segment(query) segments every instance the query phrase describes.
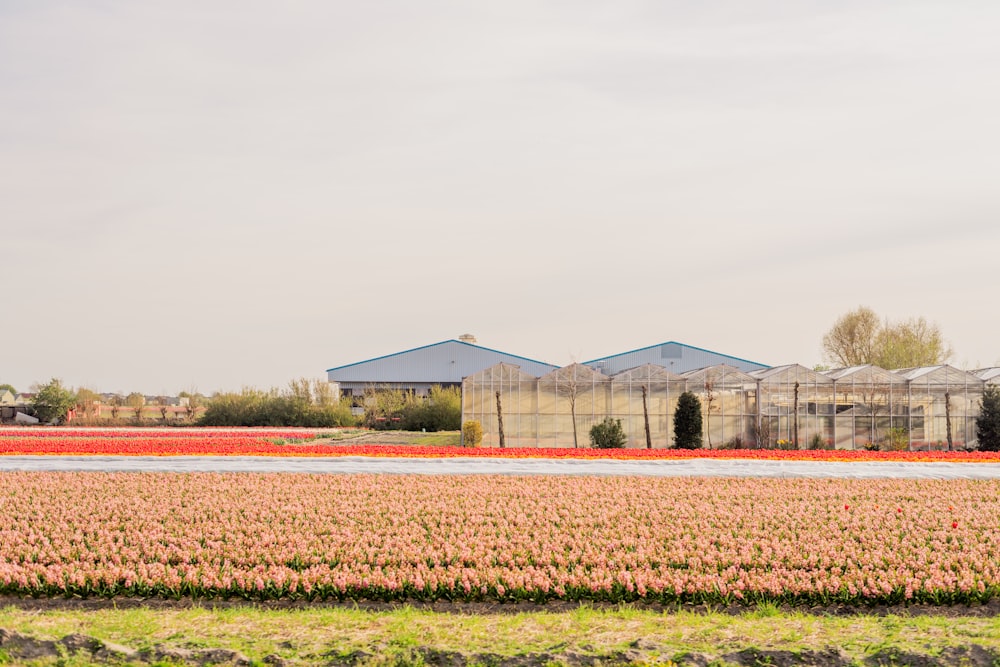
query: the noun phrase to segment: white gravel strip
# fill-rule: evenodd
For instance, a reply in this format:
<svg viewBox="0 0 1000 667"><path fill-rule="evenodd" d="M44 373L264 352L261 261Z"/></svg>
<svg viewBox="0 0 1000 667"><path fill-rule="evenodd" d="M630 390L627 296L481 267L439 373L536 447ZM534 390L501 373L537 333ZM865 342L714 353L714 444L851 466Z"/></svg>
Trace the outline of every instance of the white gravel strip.
<svg viewBox="0 0 1000 667"><path fill-rule="evenodd" d="M674 460L601 460L472 458L303 457L237 457L193 456L137 457L1 456L0 471L183 472L270 472L352 474L356 473L465 475L469 474L647 476L666 477L687 476L740 477L796 477L954 479L1000 479L1000 464L986 463L902 462L829 462L698 459Z"/></svg>

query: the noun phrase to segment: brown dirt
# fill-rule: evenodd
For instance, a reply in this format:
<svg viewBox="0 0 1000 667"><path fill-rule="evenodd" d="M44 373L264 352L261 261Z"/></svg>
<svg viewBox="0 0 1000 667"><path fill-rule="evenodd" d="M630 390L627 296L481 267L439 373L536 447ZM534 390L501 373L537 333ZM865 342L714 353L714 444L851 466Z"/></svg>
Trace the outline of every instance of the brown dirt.
<svg viewBox="0 0 1000 667"><path fill-rule="evenodd" d="M62 597L25 597L0 595L0 607L12 607L33 611L84 610L145 608L156 609L227 608L251 607L265 609L347 608L374 611L389 611L405 607L440 613L473 615L512 614L539 612L561 613L571 611L582 607L614 610L623 607L618 603L557 601L540 604L529 602L508 603L490 602L425 602L333 601L279 600L253 601L241 599L203 598L184 597L179 599L126 597L100 598ZM1000 600L992 600L986 603L971 605L871 605L780 606L781 611L822 616L927 616L992 618L1000 616ZM757 611L756 605L730 605L725 607L706 605L667 605L651 603L631 605L636 608L657 612L681 611L740 615Z"/></svg>

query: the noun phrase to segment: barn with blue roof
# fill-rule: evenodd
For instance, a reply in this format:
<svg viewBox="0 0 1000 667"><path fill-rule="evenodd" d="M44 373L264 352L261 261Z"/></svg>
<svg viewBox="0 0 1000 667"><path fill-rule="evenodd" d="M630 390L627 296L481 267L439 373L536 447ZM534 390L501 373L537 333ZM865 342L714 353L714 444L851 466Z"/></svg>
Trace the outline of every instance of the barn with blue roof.
<svg viewBox="0 0 1000 667"><path fill-rule="evenodd" d="M465 334L457 338L342 366L326 370L328 379L340 396L359 397L367 389L402 389L420 396L426 395L433 385L444 387L461 386L463 378L500 363L515 365L530 374L540 376L555 370L557 366L480 346L473 335Z"/></svg>

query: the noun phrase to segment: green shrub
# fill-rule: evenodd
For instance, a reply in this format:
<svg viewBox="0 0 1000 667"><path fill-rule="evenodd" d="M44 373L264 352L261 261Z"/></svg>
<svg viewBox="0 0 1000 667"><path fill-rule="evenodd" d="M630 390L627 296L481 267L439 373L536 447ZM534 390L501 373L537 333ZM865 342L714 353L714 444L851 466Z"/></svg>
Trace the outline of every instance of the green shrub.
<svg viewBox="0 0 1000 667"><path fill-rule="evenodd" d="M321 428L356 425L357 419L352 415L349 401L317 401L307 396L273 389L269 391L246 388L237 394L233 392L217 394L208 400L207 405L198 422L202 426L294 427Z"/></svg>
<svg viewBox="0 0 1000 667"><path fill-rule="evenodd" d="M426 397L418 397L412 392L399 389L372 389L367 391L365 397L365 414L363 420L365 426L378 430L438 431L458 431L461 427L461 391L459 387L441 387L434 384Z"/></svg>
<svg viewBox="0 0 1000 667"><path fill-rule="evenodd" d="M685 449L696 449L702 447L702 420L701 403L697 396L691 392L686 391L680 395L674 418L674 441L675 447Z"/></svg>
<svg viewBox="0 0 1000 667"><path fill-rule="evenodd" d="M589 435L592 447L604 449L620 448L624 448L627 443L627 436L624 431L621 424L621 419L613 419L608 417L601 422L592 426L590 430Z"/></svg>
<svg viewBox="0 0 1000 667"><path fill-rule="evenodd" d="M467 420L463 425L462 429L463 439L463 446L470 447L477 447L481 444L483 436L483 430L480 422L475 420Z"/></svg>
<svg viewBox="0 0 1000 667"><path fill-rule="evenodd" d="M980 405L980 413L976 420L976 430L979 449L985 451L1000 451L1000 386L994 385L987 385L984 390Z"/></svg>
<svg viewBox="0 0 1000 667"><path fill-rule="evenodd" d="M894 427L887 430L883 440L884 444L884 448L888 451L906 451L909 447L909 438L907 429L904 427Z"/></svg>

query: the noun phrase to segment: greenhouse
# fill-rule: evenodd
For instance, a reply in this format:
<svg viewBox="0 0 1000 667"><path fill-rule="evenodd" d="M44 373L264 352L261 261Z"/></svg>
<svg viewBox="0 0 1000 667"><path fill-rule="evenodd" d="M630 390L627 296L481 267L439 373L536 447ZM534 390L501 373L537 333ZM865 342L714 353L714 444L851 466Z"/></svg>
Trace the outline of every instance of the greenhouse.
<svg viewBox="0 0 1000 667"><path fill-rule="evenodd" d="M673 446L673 418L679 396L686 391L697 395L701 405L704 447L725 448L951 449L975 447L975 422L985 383L1000 383L1000 369L985 369L971 373L945 365L892 371L869 365L820 372L795 364L748 372L723 364L676 374L657 364L646 364L608 376L586 365L576 364L557 369L539 377L526 373L516 365L501 363L467 377L463 381L463 421L478 420L483 428L483 447L590 447L590 428L608 418L621 421L628 447L664 448Z"/></svg>

